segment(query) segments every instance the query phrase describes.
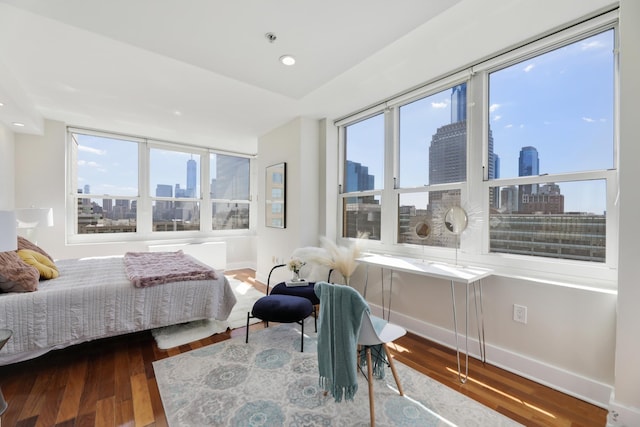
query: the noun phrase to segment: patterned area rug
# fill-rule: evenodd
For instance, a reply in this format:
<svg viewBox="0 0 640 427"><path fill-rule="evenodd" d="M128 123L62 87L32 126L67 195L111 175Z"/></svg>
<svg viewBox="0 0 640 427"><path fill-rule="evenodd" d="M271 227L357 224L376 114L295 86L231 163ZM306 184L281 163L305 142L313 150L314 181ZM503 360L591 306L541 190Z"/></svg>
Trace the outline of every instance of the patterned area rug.
<svg viewBox="0 0 640 427"><path fill-rule="evenodd" d="M207 319L159 328L153 329L152 334L155 339L159 349L166 349L176 347L182 345L208 337L214 334L224 332L228 328L233 329L246 326L247 312L251 310L255 301L265 295L252 286L227 275L227 278L236 297L237 301L230 314L228 319L223 321L212 319ZM254 318L250 320L250 324L260 322L260 319Z"/></svg>
<svg viewBox="0 0 640 427"><path fill-rule="evenodd" d="M313 321L305 323L304 353L300 352L300 325L285 324L250 333L249 343L245 344L243 336L154 362L153 366L169 426L261 426L265 427L298 426L369 426L368 386L365 378L360 374L359 389L354 400L336 403L330 395L325 396L318 385L317 352L315 333L307 335L306 331L313 331ZM396 365L405 394L404 398L398 395L389 367L384 378L374 383L376 422L377 426L519 426L515 422L459 393L396 361Z"/></svg>

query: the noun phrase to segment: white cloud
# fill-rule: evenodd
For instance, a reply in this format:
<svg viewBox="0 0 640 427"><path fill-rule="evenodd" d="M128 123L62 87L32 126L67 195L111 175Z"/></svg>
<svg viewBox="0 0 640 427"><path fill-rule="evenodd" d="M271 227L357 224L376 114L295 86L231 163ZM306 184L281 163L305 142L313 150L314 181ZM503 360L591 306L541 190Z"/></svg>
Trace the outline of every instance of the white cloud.
<svg viewBox="0 0 640 427"><path fill-rule="evenodd" d="M78 162L78 166L85 166L93 168L101 168L100 164L96 162L91 161L79 160Z"/></svg>
<svg viewBox="0 0 640 427"><path fill-rule="evenodd" d="M587 50L601 48L605 46L601 41L595 40L591 40L593 41L582 43L581 45L581 49L583 50Z"/></svg>
<svg viewBox="0 0 640 427"><path fill-rule="evenodd" d="M500 115L495 115L493 119L493 121L498 121L503 117Z"/></svg>
<svg viewBox="0 0 640 427"><path fill-rule="evenodd" d="M595 122L595 120L591 118L587 117L582 117L582 120L589 123Z"/></svg>
<svg viewBox="0 0 640 427"><path fill-rule="evenodd" d="M491 113L495 111L500 108L501 105L499 104L492 104L491 106L490 104L489 110Z"/></svg>
<svg viewBox="0 0 640 427"><path fill-rule="evenodd" d="M447 102L445 101L441 102L432 102L431 104L433 108L437 108L439 109L448 107L447 106Z"/></svg>
<svg viewBox="0 0 640 427"><path fill-rule="evenodd" d="M78 145L78 150L81 151L98 155L104 155L106 154L106 150L102 150L86 146L80 145Z"/></svg>
<svg viewBox="0 0 640 427"><path fill-rule="evenodd" d="M509 128L508 129L513 127L513 125L511 124L509 124L505 126L505 128Z"/></svg>
<svg viewBox="0 0 640 427"><path fill-rule="evenodd" d="M528 64L523 70L523 71L528 72L532 70L535 66L535 64Z"/></svg>

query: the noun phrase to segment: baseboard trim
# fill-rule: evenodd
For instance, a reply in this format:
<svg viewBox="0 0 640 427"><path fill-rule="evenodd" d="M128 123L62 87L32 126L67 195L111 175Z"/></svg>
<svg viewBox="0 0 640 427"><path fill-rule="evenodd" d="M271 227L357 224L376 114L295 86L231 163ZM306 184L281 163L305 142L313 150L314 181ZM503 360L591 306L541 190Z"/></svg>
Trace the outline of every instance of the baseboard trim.
<svg viewBox="0 0 640 427"><path fill-rule="evenodd" d="M486 343L486 361L490 364L523 377L603 408L608 408L613 387L608 385L514 352ZM392 311L390 320L415 334L455 350L455 335L453 331ZM479 344L476 331L470 331L469 340L469 356L480 359ZM370 304L372 312L379 317L383 313L380 306ZM464 350L465 337L459 333L458 343Z"/></svg>
<svg viewBox="0 0 640 427"><path fill-rule="evenodd" d="M607 419L607 427L625 427L640 426L640 408L634 408L623 405L615 401L613 393L609 407L609 413Z"/></svg>

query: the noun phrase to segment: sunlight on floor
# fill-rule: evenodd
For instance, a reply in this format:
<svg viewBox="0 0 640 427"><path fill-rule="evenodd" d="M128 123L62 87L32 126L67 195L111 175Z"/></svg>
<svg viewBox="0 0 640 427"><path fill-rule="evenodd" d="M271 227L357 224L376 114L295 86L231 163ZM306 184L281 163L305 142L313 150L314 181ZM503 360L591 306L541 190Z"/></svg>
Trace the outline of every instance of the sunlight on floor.
<svg viewBox="0 0 640 427"><path fill-rule="evenodd" d="M400 345L395 342L392 342L387 344L388 347L399 353L412 353L408 349Z"/></svg>
<svg viewBox="0 0 640 427"><path fill-rule="evenodd" d="M468 381L476 384L484 388L502 396L547 416L551 418L558 418L551 413L544 410L536 406L526 402L519 398L505 392L499 390L487 384L480 381L476 380L469 376ZM458 371L449 367L446 367L446 370L458 376Z"/></svg>

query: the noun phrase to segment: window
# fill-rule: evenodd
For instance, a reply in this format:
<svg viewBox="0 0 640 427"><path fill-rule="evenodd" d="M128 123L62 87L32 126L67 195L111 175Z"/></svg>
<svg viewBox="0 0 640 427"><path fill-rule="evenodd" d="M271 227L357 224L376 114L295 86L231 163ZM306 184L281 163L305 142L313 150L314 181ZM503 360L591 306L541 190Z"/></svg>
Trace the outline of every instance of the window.
<svg viewBox="0 0 640 427"><path fill-rule="evenodd" d="M489 73L489 126L492 130L494 155L500 158L499 177L510 178L509 185L491 186L490 252L521 254L599 262L606 262L606 189L608 170L614 168L614 30L609 30ZM574 179L566 182L565 174L573 173Z"/></svg>
<svg viewBox="0 0 640 427"><path fill-rule="evenodd" d="M345 195L342 199L343 225L343 237L355 237L366 233L369 239L380 240L381 214L381 203L380 191L384 183L384 150L385 146L384 131L384 114L379 114L345 127L345 145L346 159L344 165L344 175L343 186Z"/></svg>
<svg viewBox="0 0 640 427"><path fill-rule="evenodd" d="M189 152L155 148L150 148L150 194L152 202L152 231L183 231L200 229L200 155Z"/></svg>
<svg viewBox="0 0 640 427"><path fill-rule="evenodd" d="M137 215L136 210L139 193L138 186L138 141L125 139L86 131L70 130L71 154L75 165L72 186L76 190L73 197L75 209L74 228L77 234L128 233L137 232Z"/></svg>
<svg viewBox="0 0 640 427"><path fill-rule="evenodd" d="M466 182L467 164L467 83L461 83L447 89L426 97L399 106L399 156L398 225L397 242L436 246L451 246L453 243L442 227L433 227L435 220L442 217L447 208L453 205L460 206L460 187L438 192L438 184ZM427 236L416 234L416 226L427 226L430 230ZM412 189L410 193L401 189Z"/></svg>
<svg viewBox="0 0 640 427"><path fill-rule="evenodd" d="M343 190L340 195L342 238L353 238L366 231L377 241L368 243L369 249L447 262L462 262L502 269L510 274L524 274L555 279L559 277L580 277L583 281L601 279L613 281L617 240L615 196L617 192L616 63L615 57L617 12L611 12L522 46L385 101L351 117L338 121ZM452 206L462 206L467 212L467 229L459 237L447 232L443 215Z"/></svg>
<svg viewBox="0 0 640 427"><path fill-rule="evenodd" d="M248 158L212 153L210 157L210 174L212 209L212 230L235 229L249 229L250 197L250 164Z"/></svg>
<svg viewBox="0 0 640 427"><path fill-rule="evenodd" d="M187 233L233 233L250 229L251 185L251 156L245 155L220 154L208 149L68 127L70 168L68 174L70 191L67 206L77 214L68 220L70 242L151 239L173 232L175 236L183 236Z"/></svg>

